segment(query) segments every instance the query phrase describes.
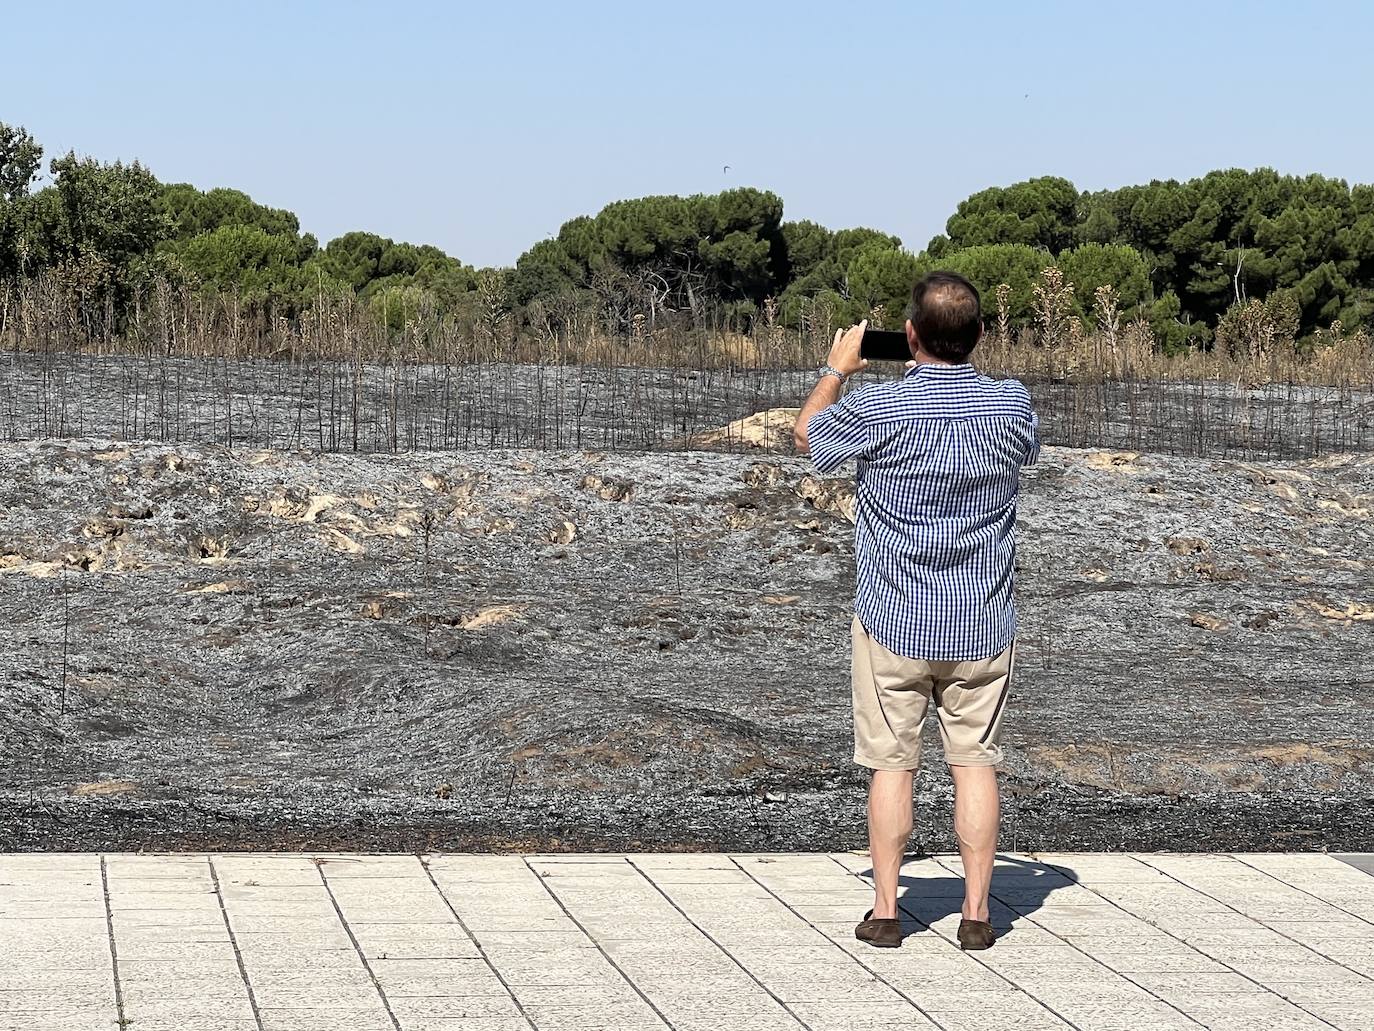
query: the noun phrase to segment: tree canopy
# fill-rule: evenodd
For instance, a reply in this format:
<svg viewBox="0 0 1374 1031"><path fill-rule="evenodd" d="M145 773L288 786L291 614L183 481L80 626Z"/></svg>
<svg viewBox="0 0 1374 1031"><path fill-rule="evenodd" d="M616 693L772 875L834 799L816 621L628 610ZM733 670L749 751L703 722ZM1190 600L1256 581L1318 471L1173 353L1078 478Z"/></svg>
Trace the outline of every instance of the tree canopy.
<svg viewBox="0 0 1374 1031"><path fill-rule="evenodd" d="M284 313L303 310L323 291L350 292L391 321L396 311L496 312L518 324L555 329L591 310L613 330L670 319L722 319L744 328L761 316L796 327L812 320L841 323L870 315L899 326L914 276L939 267L960 272L981 288L991 317L999 284L1006 284L1006 316L1016 324L1032 320L1035 286L1043 269L1056 264L1072 287L1072 313L1088 319L1099 287L1111 285L1124 316L1150 318L1169 347L1210 339L1258 301L1295 318L1301 335L1338 321L1350 328L1374 325L1374 187L1316 175L1290 176L1269 169L1216 171L1186 182L1167 180L1083 193L1065 178L1043 177L975 192L956 207L943 232L914 254L895 236L866 226L833 230L812 221L785 221L783 199L768 191L742 187L711 195L641 197L613 202L595 214L571 218L555 235L535 243L508 269L477 269L435 247L353 230L321 245L291 211L263 205L239 190L162 183L141 163L108 163L70 153L49 160L42 186L43 148L22 128L0 124L0 282L52 271L108 295L115 309L151 278L167 279Z"/></svg>

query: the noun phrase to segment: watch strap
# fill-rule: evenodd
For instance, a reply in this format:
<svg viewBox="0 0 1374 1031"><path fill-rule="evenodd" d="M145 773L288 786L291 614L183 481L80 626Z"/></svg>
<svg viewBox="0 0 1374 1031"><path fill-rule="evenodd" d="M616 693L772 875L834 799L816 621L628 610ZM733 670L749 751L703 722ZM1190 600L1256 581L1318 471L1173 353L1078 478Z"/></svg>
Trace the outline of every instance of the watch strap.
<svg viewBox="0 0 1374 1031"><path fill-rule="evenodd" d="M842 383L847 380L848 374L842 372L831 365L825 364L819 370L821 376L836 376Z"/></svg>

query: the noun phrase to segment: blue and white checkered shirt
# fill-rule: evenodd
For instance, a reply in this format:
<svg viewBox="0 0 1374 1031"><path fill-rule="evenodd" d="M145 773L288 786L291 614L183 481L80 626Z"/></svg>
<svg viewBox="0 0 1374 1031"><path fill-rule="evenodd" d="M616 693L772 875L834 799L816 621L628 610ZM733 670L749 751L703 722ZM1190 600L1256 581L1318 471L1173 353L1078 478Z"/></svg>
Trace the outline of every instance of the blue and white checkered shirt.
<svg viewBox="0 0 1374 1031"><path fill-rule="evenodd" d="M1016 613L1013 595L1016 509L1020 468L1039 458L1038 423L1026 388L1016 380L996 380L979 374L972 365L920 364L899 380L866 386L814 415L806 427L810 453L818 470L831 473L849 459L857 459L855 529L857 578L855 613L873 639L899 655L928 660L975 660L999 655L1016 635Z"/></svg>

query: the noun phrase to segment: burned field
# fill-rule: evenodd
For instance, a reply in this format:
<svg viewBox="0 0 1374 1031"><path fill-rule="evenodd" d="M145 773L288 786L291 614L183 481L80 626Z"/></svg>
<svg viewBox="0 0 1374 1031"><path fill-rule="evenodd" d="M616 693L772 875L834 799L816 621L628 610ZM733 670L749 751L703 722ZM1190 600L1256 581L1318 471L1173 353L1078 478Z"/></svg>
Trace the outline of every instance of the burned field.
<svg viewBox="0 0 1374 1031"><path fill-rule="evenodd" d="M0 849L185 847L494 848L848 848L862 843L864 776L850 762L846 618L852 590L850 480L816 475L804 460L770 450L616 452L563 448L360 455L89 439L16 441L0 446L0 597L6 624L0 666ZM1374 455L1265 462L1051 447L1023 483L1019 590L1024 627L1009 725L1005 843L1015 848L1374 848L1374 589ZM919 801L917 842L948 848L949 783L932 733Z"/></svg>
<svg viewBox="0 0 1374 1031"><path fill-rule="evenodd" d="M16 351L0 352L0 440L86 438L225 445L229 447L361 453L509 448L631 450L747 449L748 443L719 434L720 427L750 414L798 404L815 378L810 368L725 366L677 367L612 364L424 363L143 356ZM993 375L1021 375L1032 391L1046 442L1066 447L1131 449L1173 455L1286 461L1347 452L1374 452L1374 393L1367 385L1304 383L1266 379L1267 368L1230 369L1211 378L1179 379L1143 371L1122 378L1087 369L1077 378L988 366ZM895 365L864 374L868 380L901 373Z"/></svg>

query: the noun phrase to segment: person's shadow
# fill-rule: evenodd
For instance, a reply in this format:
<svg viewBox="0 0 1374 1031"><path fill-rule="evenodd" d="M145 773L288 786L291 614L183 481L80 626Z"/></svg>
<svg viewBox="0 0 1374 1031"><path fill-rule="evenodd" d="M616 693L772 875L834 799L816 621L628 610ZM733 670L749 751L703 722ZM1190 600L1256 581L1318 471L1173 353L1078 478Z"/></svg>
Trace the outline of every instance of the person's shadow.
<svg viewBox="0 0 1374 1031"><path fill-rule="evenodd" d="M1058 889L1071 887L1076 881L1075 871L1062 865L1051 865L999 854L991 885L989 917L998 937L1014 939L1018 919L1033 914ZM933 925L961 913L965 885L961 875L941 865L938 857L916 854L905 857L899 878L898 903L904 936L927 931ZM871 879L871 867L861 875Z"/></svg>

